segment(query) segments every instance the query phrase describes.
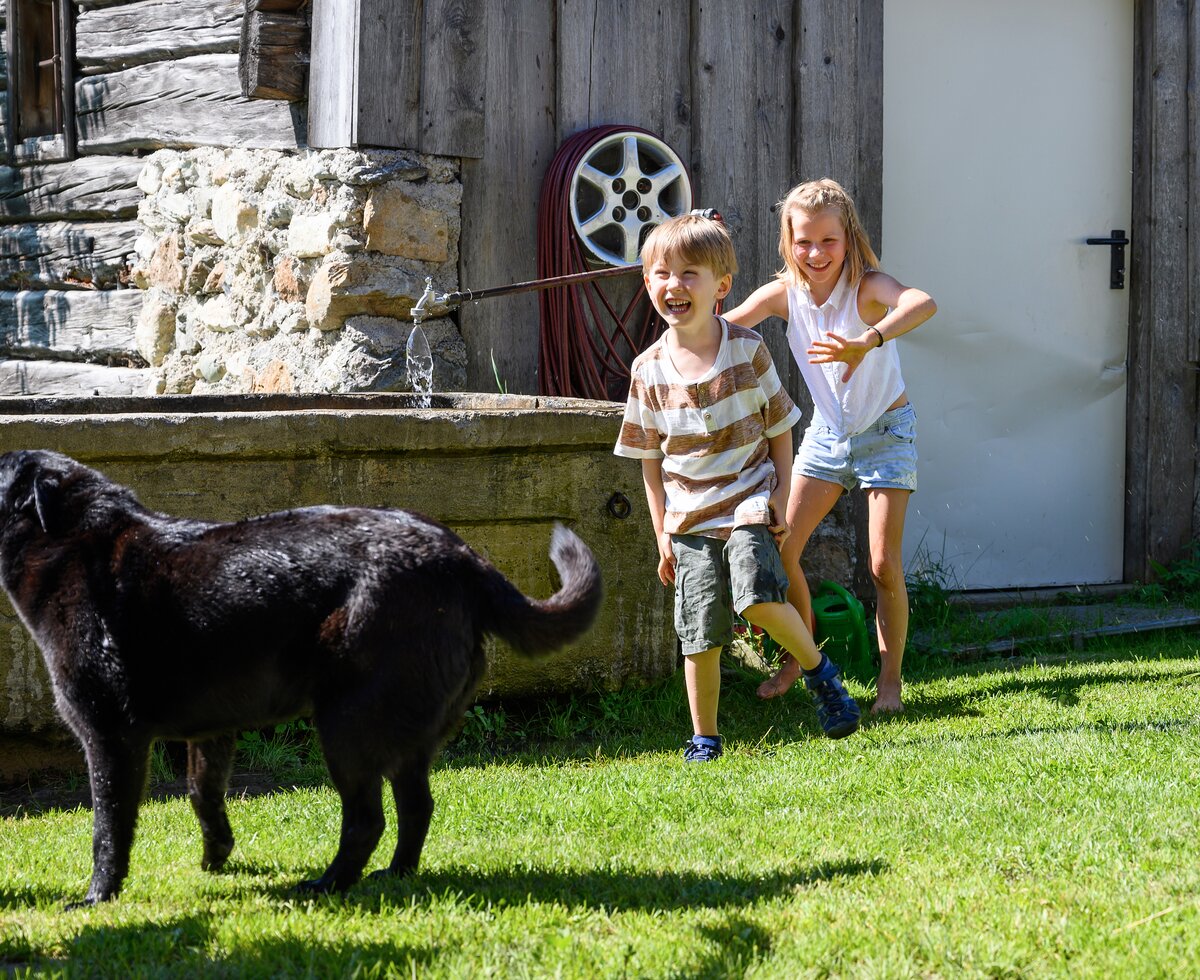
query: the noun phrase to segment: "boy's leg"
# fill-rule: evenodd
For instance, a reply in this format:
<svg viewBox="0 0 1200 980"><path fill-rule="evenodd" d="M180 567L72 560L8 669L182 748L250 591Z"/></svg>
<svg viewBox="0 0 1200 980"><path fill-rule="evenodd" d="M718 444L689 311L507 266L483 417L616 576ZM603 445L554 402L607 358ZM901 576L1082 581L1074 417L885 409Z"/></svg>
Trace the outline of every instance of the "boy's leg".
<svg viewBox="0 0 1200 980"><path fill-rule="evenodd" d="M720 685L720 657L723 646L733 640L733 616L729 600L729 582L724 560L724 542L718 539L687 535L673 535L672 550L675 560L675 623L685 661L685 681L694 734L685 750L684 757L687 762L708 762L718 758L722 751L717 720Z"/></svg>
<svg viewBox="0 0 1200 980"><path fill-rule="evenodd" d="M721 647L716 647L699 653L685 656L685 679L694 734L713 737L719 734L717 721L720 686L720 663Z"/></svg>
<svg viewBox="0 0 1200 980"><path fill-rule="evenodd" d="M766 602L746 607L741 613L746 619L767 631L776 641L788 646L794 652L794 659L803 666L805 683L816 706L819 721L826 735L831 738L846 737L858 729L861 716L860 709L843 684L837 665L821 654L795 608L788 602L771 603Z"/></svg>
<svg viewBox="0 0 1200 980"><path fill-rule="evenodd" d="M783 543L781 555L789 582L787 595L789 602L797 611L803 624L808 626L810 634L814 624L810 592L801 565L801 556L812 534L821 521L832 509L844 490L839 484L795 474L789 500L787 520L792 532ZM801 665L790 653L792 648L783 643L786 652L782 655L780 668L758 687L757 693L760 698L769 699L785 694L799 677Z"/></svg>
<svg viewBox="0 0 1200 980"><path fill-rule="evenodd" d="M868 490L869 536L871 572L877 594L876 625L881 661L876 700L871 713L903 711L901 670L909 624L909 606L902 561L902 540L907 507L910 491L888 488Z"/></svg>

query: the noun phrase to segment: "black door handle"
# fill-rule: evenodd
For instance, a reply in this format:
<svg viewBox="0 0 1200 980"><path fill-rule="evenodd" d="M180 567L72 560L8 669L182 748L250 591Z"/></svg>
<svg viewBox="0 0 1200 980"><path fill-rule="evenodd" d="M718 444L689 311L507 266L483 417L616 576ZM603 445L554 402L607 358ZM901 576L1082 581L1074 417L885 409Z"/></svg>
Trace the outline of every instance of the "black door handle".
<svg viewBox="0 0 1200 980"><path fill-rule="evenodd" d="M1109 238L1086 238L1086 243L1090 245L1106 245L1111 247L1110 284L1110 289L1123 289L1125 285L1125 246L1130 243L1123 230L1113 229Z"/></svg>

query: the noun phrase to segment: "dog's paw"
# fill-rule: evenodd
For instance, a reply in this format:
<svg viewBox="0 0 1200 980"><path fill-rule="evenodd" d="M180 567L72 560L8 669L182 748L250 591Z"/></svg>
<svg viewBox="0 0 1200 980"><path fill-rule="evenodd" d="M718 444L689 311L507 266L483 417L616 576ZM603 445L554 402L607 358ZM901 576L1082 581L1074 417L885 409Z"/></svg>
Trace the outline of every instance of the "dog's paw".
<svg viewBox="0 0 1200 980"><path fill-rule="evenodd" d="M233 840L217 842L206 841L201 862L202 870L213 873L220 872L224 867L233 848Z"/></svg>
<svg viewBox="0 0 1200 980"><path fill-rule="evenodd" d="M323 876L317 879L299 881L295 887L296 891L306 895L316 895L333 894L344 890L344 887L339 887L332 881Z"/></svg>

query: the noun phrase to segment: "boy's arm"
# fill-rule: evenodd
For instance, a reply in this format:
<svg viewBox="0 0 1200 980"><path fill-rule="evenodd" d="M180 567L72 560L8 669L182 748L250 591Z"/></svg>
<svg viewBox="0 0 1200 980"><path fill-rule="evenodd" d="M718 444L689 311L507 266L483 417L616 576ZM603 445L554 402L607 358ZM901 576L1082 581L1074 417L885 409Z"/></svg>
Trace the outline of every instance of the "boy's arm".
<svg viewBox="0 0 1200 980"><path fill-rule="evenodd" d="M751 329L772 315L787 320L789 314L785 284L779 280L775 280L757 289L744 301L731 311L722 314L727 321Z"/></svg>
<svg viewBox="0 0 1200 980"><path fill-rule="evenodd" d="M671 547L670 536L663 531L666 508L666 496L662 476L662 458L643 458L642 463L642 471L645 490L659 555L658 574L661 582L667 587L675 582L675 561Z"/></svg>
<svg viewBox="0 0 1200 980"><path fill-rule="evenodd" d="M788 499L790 495L791 476L793 463L791 430L789 429L778 435L768 439L769 455L774 466L776 474L776 487L769 497L770 514L772 522L769 529L780 546L790 534L790 527L786 520Z"/></svg>

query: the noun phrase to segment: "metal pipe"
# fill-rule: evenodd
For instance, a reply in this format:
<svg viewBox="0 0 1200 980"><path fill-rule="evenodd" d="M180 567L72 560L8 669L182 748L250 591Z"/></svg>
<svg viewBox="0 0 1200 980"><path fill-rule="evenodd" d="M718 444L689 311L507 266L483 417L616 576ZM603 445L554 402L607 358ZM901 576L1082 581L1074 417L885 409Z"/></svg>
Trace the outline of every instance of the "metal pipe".
<svg viewBox="0 0 1200 980"><path fill-rule="evenodd" d="M474 290L465 289L436 296L433 302L448 306L455 306L468 301L523 292L536 291L603 278L630 275L641 271L641 263L632 265L606 268L554 277Z"/></svg>
<svg viewBox="0 0 1200 980"><path fill-rule="evenodd" d="M467 289L437 295L432 292L432 278L427 276L425 292L414 306L413 313L423 313L428 302L444 306L456 306L469 301L524 292L537 291L605 278L629 275L642 272L641 262L625 266L618 266L475 290ZM694 209L688 213L719 221L724 221L716 209Z"/></svg>

